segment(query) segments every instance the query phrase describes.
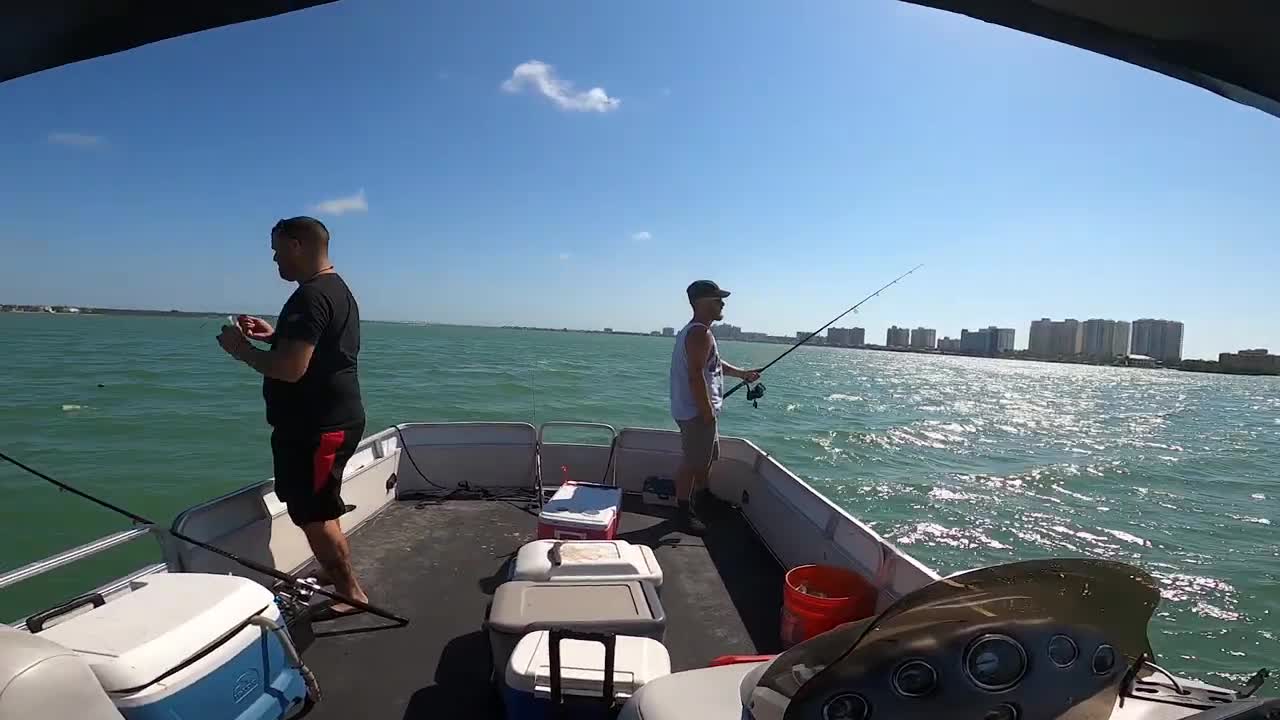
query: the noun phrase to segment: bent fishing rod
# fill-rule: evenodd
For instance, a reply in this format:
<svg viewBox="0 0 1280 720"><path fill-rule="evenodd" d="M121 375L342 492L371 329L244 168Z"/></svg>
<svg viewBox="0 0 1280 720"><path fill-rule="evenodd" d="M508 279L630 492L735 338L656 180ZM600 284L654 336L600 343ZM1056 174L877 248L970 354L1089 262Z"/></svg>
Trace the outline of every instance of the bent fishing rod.
<svg viewBox="0 0 1280 720"><path fill-rule="evenodd" d="M924 266L921 264L914 267L872 293L812 333L795 343L789 348L760 369L761 374L792 352L850 313L855 311L858 307L870 300ZM726 398L749 383L743 379L721 397ZM754 399L750 390L747 395L749 400Z"/></svg>
<svg viewBox="0 0 1280 720"><path fill-rule="evenodd" d="M1 459L57 487L130 519L136 523L156 529L161 529L150 520L53 478L1 452ZM254 571L295 587L300 584L299 579L273 568L237 555L174 530L161 531L192 545L228 559ZM337 601L345 603L376 616L395 622L398 627L408 626L408 619L373 605L315 585L306 584L308 590Z"/></svg>

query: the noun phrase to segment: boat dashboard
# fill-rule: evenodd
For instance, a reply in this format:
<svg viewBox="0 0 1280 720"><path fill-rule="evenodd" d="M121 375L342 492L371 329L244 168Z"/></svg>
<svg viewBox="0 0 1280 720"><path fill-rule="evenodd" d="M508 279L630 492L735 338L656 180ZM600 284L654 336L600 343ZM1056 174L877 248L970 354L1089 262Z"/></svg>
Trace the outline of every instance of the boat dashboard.
<svg viewBox="0 0 1280 720"><path fill-rule="evenodd" d="M1160 599L1156 582L1140 569L1120 563L1089 559L1027 561L981 569L937 581L903 598L875 618L848 624L795 646L744 679L741 689L743 703L755 720L854 720L971 717L987 720L1104 720L1112 717L1123 688L1129 687L1152 659L1146 627Z"/></svg>

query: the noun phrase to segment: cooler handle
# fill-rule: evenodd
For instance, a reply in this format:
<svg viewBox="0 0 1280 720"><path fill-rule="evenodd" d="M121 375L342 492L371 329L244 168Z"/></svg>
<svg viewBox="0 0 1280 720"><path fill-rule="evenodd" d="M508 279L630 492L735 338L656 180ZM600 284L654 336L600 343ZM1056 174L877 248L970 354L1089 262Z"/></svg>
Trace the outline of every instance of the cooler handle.
<svg viewBox="0 0 1280 720"><path fill-rule="evenodd" d="M560 548L562 543L560 542L554 542L548 551L547 556L548 560L553 567L561 566L563 561Z"/></svg>
<svg viewBox="0 0 1280 720"><path fill-rule="evenodd" d="M43 630L46 622L62 615L66 614L87 604L92 604L94 608L105 606L105 600L101 593L94 592L73 599L61 605L42 611L31 616L27 619L26 624L28 631L34 634Z"/></svg>
<svg viewBox="0 0 1280 720"><path fill-rule="evenodd" d="M549 632L549 657L551 676L551 702L555 713L560 714L564 713L560 655L560 641L564 639L580 640L601 643L605 649L605 662L602 698L609 707L615 702L613 688L616 642L616 634L607 632L601 633L584 632L552 628Z"/></svg>

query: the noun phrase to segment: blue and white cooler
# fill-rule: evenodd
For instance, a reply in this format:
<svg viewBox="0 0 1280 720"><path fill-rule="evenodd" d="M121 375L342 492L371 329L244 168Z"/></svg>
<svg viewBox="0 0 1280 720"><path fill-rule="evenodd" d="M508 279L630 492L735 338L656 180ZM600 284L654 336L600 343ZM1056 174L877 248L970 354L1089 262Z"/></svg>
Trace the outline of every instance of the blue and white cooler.
<svg viewBox="0 0 1280 720"><path fill-rule="evenodd" d="M646 683L671 672L669 655L662 643L647 637L542 630L528 633L519 641L506 666L503 693L507 720L543 720L550 717L561 717L573 720L598 720L612 716L611 709L622 704ZM607 669L611 669L612 683L606 688ZM562 714L555 714L557 700L562 706ZM551 646L558 639L558 651ZM557 661L560 672L554 672Z"/></svg>
<svg viewBox="0 0 1280 720"><path fill-rule="evenodd" d="M284 624L271 592L253 581L235 576L183 573L148 575L132 584L131 591L108 603L94 602L95 607L39 631L39 636L81 654L126 720L202 720L275 720L292 716L303 708L308 690L298 669L292 666L283 642L287 642L287 630L274 631L253 622L259 616L280 627Z"/></svg>

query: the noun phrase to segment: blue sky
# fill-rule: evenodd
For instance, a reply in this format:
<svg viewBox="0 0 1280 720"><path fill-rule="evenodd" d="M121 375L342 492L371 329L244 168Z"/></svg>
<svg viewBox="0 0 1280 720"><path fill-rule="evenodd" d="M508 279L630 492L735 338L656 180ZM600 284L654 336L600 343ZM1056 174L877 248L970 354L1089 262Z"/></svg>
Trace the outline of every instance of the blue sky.
<svg viewBox="0 0 1280 720"><path fill-rule="evenodd" d="M1274 317L1280 220L1280 120L1148 71L963 17L894 2L402 3L344 0L334 5L186 37L0 84L0 301L274 312L289 292L271 265L267 231L280 216L317 212L334 231L334 259L357 291L365 318L649 330L685 320L684 285L705 275L734 291L725 321L779 334L815 327L916 262L926 268L866 307L853 321L881 340L888 324L936 327L940 336L991 324L1015 327L1022 348L1032 318L1166 317L1185 321L1188 357L1260 345L1280 349Z"/></svg>

